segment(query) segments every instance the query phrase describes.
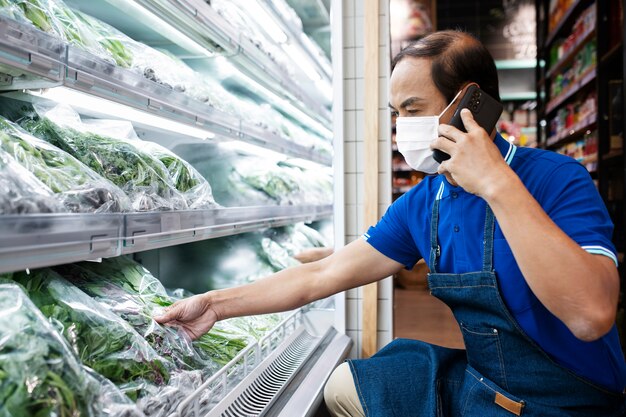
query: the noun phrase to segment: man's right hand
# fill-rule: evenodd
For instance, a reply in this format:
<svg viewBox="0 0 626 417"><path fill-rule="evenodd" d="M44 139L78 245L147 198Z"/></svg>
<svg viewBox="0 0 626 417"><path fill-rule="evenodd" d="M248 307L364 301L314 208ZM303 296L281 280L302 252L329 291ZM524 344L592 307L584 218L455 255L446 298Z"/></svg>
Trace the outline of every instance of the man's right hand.
<svg viewBox="0 0 626 417"><path fill-rule="evenodd" d="M218 316L211 307L206 294L202 294L193 296L183 300L178 301L166 309L162 315L153 317L157 322L164 325L181 327L191 339L196 339L209 331L218 320Z"/></svg>

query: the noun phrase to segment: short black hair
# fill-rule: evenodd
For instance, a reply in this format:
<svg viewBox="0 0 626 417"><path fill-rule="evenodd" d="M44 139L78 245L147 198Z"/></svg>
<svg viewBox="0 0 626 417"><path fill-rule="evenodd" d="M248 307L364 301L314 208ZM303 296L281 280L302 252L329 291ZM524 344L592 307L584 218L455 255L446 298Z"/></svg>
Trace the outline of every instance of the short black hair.
<svg viewBox="0 0 626 417"><path fill-rule="evenodd" d="M406 57L428 58L432 60L431 67L432 78L435 85L449 103L466 82L475 82L488 94L500 102L497 71L494 59L484 45L471 34L457 30L446 30L429 34L412 43L400 51L394 58L391 65L392 71L399 62Z"/></svg>

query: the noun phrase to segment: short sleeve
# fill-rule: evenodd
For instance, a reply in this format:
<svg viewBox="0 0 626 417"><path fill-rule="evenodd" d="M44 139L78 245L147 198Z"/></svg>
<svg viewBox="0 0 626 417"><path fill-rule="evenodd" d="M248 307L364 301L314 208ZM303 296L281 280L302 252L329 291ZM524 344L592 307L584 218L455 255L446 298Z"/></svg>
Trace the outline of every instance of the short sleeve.
<svg viewBox="0 0 626 417"><path fill-rule="evenodd" d="M550 179L542 193L542 206L551 219L570 237L579 244L582 248L591 253L604 255L610 258L617 264L616 250L611 240L613 229L613 224L602 199L587 170L579 163L572 161L560 165L549 174Z"/></svg>
<svg viewBox="0 0 626 417"><path fill-rule="evenodd" d="M374 226L370 227L363 237L367 242L384 255L404 265L407 269L411 269L421 257L410 230L410 226L408 223L408 215L409 195L413 193L406 193L398 199L389 207L384 215L378 223Z"/></svg>

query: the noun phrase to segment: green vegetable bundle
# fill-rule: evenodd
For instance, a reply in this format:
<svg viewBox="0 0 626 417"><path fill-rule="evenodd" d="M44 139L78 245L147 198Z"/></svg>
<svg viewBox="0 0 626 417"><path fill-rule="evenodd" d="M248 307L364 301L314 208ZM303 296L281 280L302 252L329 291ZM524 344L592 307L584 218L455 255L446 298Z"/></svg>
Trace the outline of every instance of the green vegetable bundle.
<svg viewBox="0 0 626 417"><path fill-rule="evenodd" d="M193 346L191 341L187 336L180 333L175 328L159 325L152 317L156 314L154 310L164 305L169 305L171 302L149 288L136 288L132 285L136 276L139 280L152 285L143 279L140 268L128 267L123 269L111 268L110 262L106 261L101 272L99 268L91 268L89 263L67 264L55 268L55 270L82 290L89 295L103 307L115 314L132 326L148 343L156 352L173 363L178 370L186 370L201 369L208 373L212 373L216 368L214 363L201 355ZM116 278L121 275L128 275L128 280ZM160 287L160 282L156 281L154 286Z"/></svg>
<svg viewBox="0 0 626 417"><path fill-rule="evenodd" d="M40 30L51 34L70 43L88 51L93 54L102 58L110 60L111 58L109 54L98 41L98 35L92 28L83 21L61 0L2 0L3 3L12 5L20 11L24 17Z"/></svg>
<svg viewBox="0 0 626 417"><path fill-rule="evenodd" d="M211 187L208 181L194 168L187 162L161 145L148 141L141 141L136 144L159 160L164 164L168 171L170 180L174 183L176 189L182 193L190 209L207 209L215 207L217 205L213 199Z"/></svg>
<svg viewBox="0 0 626 417"><path fill-rule="evenodd" d="M110 26L102 22L95 18L80 12L75 12L75 14L85 25L91 29L100 45L108 52L115 61L118 66L125 68L131 68L133 60L133 55L129 49L125 46L124 41L127 41L129 38L115 30Z"/></svg>
<svg viewBox="0 0 626 417"><path fill-rule="evenodd" d="M127 414L142 415L136 410L132 414L133 407L128 400L104 381L100 381L91 376L81 365L64 339L41 313L19 286L14 283L0 283L0 405L0 417L32 416L45 417L92 417L108 415L118 406L126 409Z"/></svg>
<svg viewBox="0 0 626 417"><path fill-rule="evenodd" d="M175 300L167 292L158 279L142 266L134 261L124 257L104 259L102 263L83 262L75 265L72 271L58 269L63 275L69 277L86 292L93 296L100 302L114 312L128 318L125 308L140 309L145 313L154 314L157 309L171 305ZM220 365L224 365L234 358L239 351L249 344L253 336L231 325L228 321L220 322L208 333L192 342L201 358L212 361ZM145 332L147 328L155 329L156 323L142 315L133 318L130 323L138 326L141 332ZM99 283L105 280L123 290L124 294L108 286L106 292ZM126 304L131 300L132 304Z"/></svg>
<svg viewBox="0 0 626 417"><path fill-rule="evenodd" d="M0 195L0 215L5 214L19 214L52 213L66 211L60 202L55 199L53 192L30 172L16 162L4 151L0 148L0 190L4 190Z"/></svg>
<svg viewBox="0 0 626 417"><path fill-rule="evenodd" d="M135 399L147 390L151 390L153 386L167 383L170 371L174 368L172 363L158 355L130 325L117 317L75 286L50 269L33 270L30 275L24 273L14 274L13 278L25 287L30 298L45 316L56 324L80 361L119 386L130 398Z"/></svg>
<svg viewBox="0 0 626 417"><path fill-rule="evenodd" d="M33 134L68 152L102 176L120 187L130 197L133 210L138 211L144 211L182 209L188 208L184 198L169 179L169 173L163 163L138 147L127 141L80 131L68 126L62 127L46 117L42 118L27 118L21 120L22 126Z"/></svg>
<svg viewBox="0 0 626 417"><path fill-rule="evenodd" d="M130 202L122 190L101 177L68 153L54 146L31 135L16 125L0 117L0 147L21 165L34 174L37 178L54 192L66 208L72 212L117 212L130 210Z"/></svg>

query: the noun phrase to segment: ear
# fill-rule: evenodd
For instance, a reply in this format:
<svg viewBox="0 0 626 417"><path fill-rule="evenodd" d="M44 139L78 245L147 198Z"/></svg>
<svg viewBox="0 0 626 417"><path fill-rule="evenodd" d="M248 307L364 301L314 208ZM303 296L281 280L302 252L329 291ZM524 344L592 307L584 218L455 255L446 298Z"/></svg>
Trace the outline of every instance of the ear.
<svg viewBox="0 0 626 417"><path fill-rule="evenodd" d="M477 83L469 81L464 84L463 85L460 91L457 95L454 100L446 111L446 112L442 114L439 120L439 124L448 124L452 118L461 100L470 86L475 85L479 87Z"/></svg>

